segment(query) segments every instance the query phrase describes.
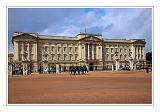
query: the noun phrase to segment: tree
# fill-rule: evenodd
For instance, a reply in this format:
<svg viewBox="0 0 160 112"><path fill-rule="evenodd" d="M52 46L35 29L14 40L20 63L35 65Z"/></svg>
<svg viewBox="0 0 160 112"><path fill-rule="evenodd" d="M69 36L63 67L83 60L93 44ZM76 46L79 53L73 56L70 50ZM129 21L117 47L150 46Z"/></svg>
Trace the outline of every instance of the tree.
<svg viewBox="0 0 160 112"><path fill-rule="evenodd" d="M146 54L146 58L147 64L152 64L152 52L147 52Z"/></svg>

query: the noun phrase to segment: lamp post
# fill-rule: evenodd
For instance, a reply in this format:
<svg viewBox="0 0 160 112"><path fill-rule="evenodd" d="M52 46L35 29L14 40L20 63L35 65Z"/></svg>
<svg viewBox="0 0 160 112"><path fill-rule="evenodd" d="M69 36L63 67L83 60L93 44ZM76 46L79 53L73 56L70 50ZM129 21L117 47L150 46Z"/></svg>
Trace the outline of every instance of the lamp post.
<svg viewBox="0 0 160 112"><path fill-rule="evenodd" d="M118 56L118 52L115 52L115 57L116 67L116 71L120 70L119 69L119 62L118 62L119 60Z"/></svg>
<svg viewBox="0 0 160 112"><path fill-rule="evenodd" d="M133 59L131 55L132 55L132 52L129 52L129 58L130 66L130 70L133 70Z"/></svg>

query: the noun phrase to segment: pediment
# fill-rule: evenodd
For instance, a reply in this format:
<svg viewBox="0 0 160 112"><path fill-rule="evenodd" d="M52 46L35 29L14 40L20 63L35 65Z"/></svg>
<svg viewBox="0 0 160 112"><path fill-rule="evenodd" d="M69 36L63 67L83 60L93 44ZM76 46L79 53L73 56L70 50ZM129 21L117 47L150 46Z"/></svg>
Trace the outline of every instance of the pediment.
<svg viewBox="0 0 160 112"><path fill-rule="evenodd" d="M134 43L139 44L145 44L146 42L142 40L136 40L138 41L134 41Z"/></svg>
<svg viewBox="0 0 160 112"><path fill-rule="evenodd" d="M18 38L31 39L35 39L36 37L27 33L23 33L23 34L15 36L14 37L14 38Z"/></svg>
<svg viewBox="0 0 160 112"><path fill-rule="evenodd" d="M79 40L90 41L100 41L102 40L98 38L93 36L87 36L89 37L85 37Z"/></svg>

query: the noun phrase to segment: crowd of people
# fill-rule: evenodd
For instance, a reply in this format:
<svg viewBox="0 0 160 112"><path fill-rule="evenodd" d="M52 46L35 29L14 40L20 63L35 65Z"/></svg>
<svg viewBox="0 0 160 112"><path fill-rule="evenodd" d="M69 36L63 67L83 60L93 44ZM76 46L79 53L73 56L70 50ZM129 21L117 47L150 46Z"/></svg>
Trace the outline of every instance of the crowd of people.
<svg viewBox="0 0 160 112"><path fill-rule="evenodd" d="M84 74L88 73L88 68L85 66L71 66L70 69L70 74L73 75L77 75Z"/></svg>

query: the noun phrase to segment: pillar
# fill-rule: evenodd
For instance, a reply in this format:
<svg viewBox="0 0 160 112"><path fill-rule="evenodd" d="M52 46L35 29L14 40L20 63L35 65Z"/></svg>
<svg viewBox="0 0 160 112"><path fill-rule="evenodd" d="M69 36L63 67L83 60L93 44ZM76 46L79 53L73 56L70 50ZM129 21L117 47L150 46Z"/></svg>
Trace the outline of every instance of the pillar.
<svg viewBox="0 0 160 112"><path fill-rule="evenodd" d="M136 71L137 67L136 69L136 64L134 64L134 68Z"/></svg>
<svg viewBox="0 0 160 112"><path fill-rule="evenodd" d="M112 71L114 71L114 65L112 63Z"/></svg>
<svg viewBox="0 0 160 112"><path fill-rule="evenodd" d="M89 51L89 47L90 45L88 43L88 59L90 59L89 56L90 58Z"/></svg>
<svg viewBox="0 0 160 112"><path fill-rule="evenodd" d="M141 58L141 54L142 56L141 50L142 52L141 47L140 45L139 49L140 47L140 60Z"/></svg>
<svg viewBox="0 0 160 112"><path fill-rule="evenodd" d="M22 60L23 62L23 58L24 48L24 43L22 41Z"/></svg>
<svg viewBox="0 0 160 112"><path fill-rule="evenodd" d="M81 48L82 48L82 45L79 44L79 50L78 48L79 56L79 60L80 60L84 59L82 58L83 56L82 57L83 53L83 52Z"/></svg>
<svg viewBox="0 0 160 112"><path fill-rule="evenodd" d="M96 58L97 59L99 59L99 53L98 44L96 47L96 55L97 53Z"/></svg>
<svg viewBox="0 0 160 112"><path fill-rule="evenodd" d="M83 51L84 49L83 55L85 61L86 58L86 50L85 46L86 47L83 43L83 48L84 48Z"/></svg>
<svg viewBox="0 0 160 112"><path fill-rule="evenodd" d="M99 45L100 49L98 47L99 53L98 53L100 61L102 60L102 47L103 46Z"/></svg>
<svg viewBox="0 0 160 112"><path fill-rule="evenodd" d="M60 65L56 64L56 73L59 73L59 66Z"/></svg>
<svg viewBox="0 0 160 112"><path fill-rule="evenodd" d="M8 75L12 75L12 64L10 65L8 65Z"/></svg>
<svg viewBox="0 0 160 112"><path fill-rule="evenodd" d="M34 51L35 55L35 59L37 62L37 51L38 53L37 47L37 43L33 44L35 45L35 53Z"/></svg>
<svg viewBox="0 0 160 112"><path fill-rule="evenodd" d="M28 67L26 63L24 63L23 66L23 75L27 75L28 73Z"/></svg>
<svg viewBox="0 0 160 112"><path fill-rule="evenodd" d="M133 70L133 60L130 60L130 70Z"/></svg>
<svg viewBox="0 0 160 112"><path fill-rule="evenodd" d="M117 59L116 61L116 71L120 70L119 69L119 63Z"/></svg>
<svg viewBox="0 0 160 112"><path fill-rule="evenodd" d="M18 49L19 51L18 46L18 42L14 41L14 60L18 61L19 57L18 56L19 52Z"/></svg>
<svg viewBox="0 0 160 112"><path fill-rule="evenodd" d="M92 59L94 59L94 44L92 44Z"/></svg>
<svg viewBox="0 0 160 112"><path fill-rule="evenodd" d="M33 66L32 64L34 74L38 74L38 63L36 62L37 63L33 63Z"/></svg>
<svg viewBox="0 0 160 112"><path fill-rule="evenodd" d="M28 44L28 60L30 60L30 52L29 41Z"/></svg>

